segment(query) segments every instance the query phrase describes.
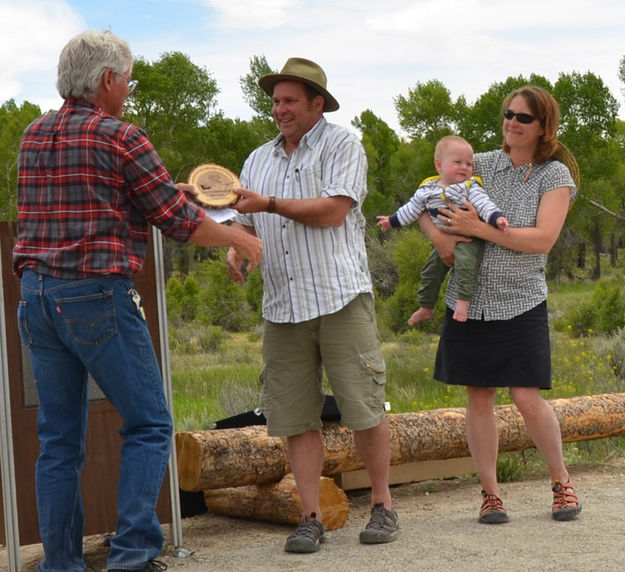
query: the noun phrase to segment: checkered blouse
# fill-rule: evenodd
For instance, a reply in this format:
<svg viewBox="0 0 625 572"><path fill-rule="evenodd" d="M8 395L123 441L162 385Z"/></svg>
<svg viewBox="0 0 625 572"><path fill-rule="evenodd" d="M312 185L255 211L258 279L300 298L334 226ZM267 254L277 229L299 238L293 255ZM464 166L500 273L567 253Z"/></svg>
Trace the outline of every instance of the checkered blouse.
<svg viewBox="0 0 625 572"><path fill-rule="evenodd" d="M482 263L479 271L477 288L469 307L469 319L502 320L510 319L532 309L547 298L547 286L545 276L547 254L517 252L486 241ZM577 190L567 167L560 162L552 161L533 165L529 174L530 166L526 164L516 168L503 150L474 154L474 175L481 177L488 195L502 210L509 221L511 227L535 227L539 202L544 193L563 187L570 187L570 201L575 200ZM446 304L453 309L457 298L456 280L452 269L446 293Z"/></svg>

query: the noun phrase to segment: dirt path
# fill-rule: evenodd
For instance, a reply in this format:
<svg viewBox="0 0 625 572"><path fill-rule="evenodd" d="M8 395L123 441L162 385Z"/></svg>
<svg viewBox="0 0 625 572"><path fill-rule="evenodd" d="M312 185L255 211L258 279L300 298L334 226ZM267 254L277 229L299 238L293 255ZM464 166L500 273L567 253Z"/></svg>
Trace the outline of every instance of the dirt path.
<svg viewBox="0 0 625 572"><path fill-rule="evenodd" d="M583 505L583 511L577 521L565 523L555 522L550 519L551 493L546 475L539 475L523 482L502 484L502 495L511 520L509 524L494 526L477 524L480 499L478 482L475 477L401 485L393 488L394 501L400 517L402 536L394 543L378 546L363 546L358 543L358 532L368 519L368 491L350 492L350 517L344 529L328 533L328 540L317 553L306 555L286 554L282 548L290 527L245 521L206 514L183 520L183 546L195 553L189 558L175 558L170 545L162 559L172 569L180 572L310 570L357 571L413 570L470 572L500 570L525 572L529 570L620 571L625 569L625 457L601 465L572 467L571 472ZM86 561L94 571L104 570L106 553L101 537L88 537L85 549ZM22 548L23 571L32 571L42 554L39 546ZM0 551L0 569L6 570L6 550Z"/></svg>

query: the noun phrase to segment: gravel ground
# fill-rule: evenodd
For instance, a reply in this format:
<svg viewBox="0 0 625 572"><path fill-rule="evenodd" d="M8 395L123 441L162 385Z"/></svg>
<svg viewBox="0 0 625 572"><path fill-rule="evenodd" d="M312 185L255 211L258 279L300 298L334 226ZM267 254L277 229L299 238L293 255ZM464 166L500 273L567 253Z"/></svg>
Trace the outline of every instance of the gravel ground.
<svg viewBox="0 0 625 572"><path fill-rule="evenodd" d="M625 569L625 514L621 507L625 497L625 459L620 458L600 465L571 467L571 474L583 506L581 516L574 522L555 522L550 517L551 493L546 475L541 474L521 482L502 484L502 497L511 520L505 525L482 525L477 522L480 501L479 484L475 476L457 479L406 484L393 487L394 502L399 515L402 534L397 541L386 545L366 546L358 544L358 533L368 520L369 506L368 491L349 492L350 516L344 528L327 533L327 541L317 553L305 555L287 554L282 549L291 527L204 514L183 520L183 547L194 553L188 558L174 557L172 546L167 546L161 559L172 570L183 572L234 571L330 570L334 572L378 570L492 571L496 570L517 571L537 570L620 571ZM102 537L95 536L85 539L85 555L88 565L95 571L104 570L106 554ZM22 547L23 571L32 571L41 556L41 546ZM6 570L6 550L0 549L0 569Z"/></svg>

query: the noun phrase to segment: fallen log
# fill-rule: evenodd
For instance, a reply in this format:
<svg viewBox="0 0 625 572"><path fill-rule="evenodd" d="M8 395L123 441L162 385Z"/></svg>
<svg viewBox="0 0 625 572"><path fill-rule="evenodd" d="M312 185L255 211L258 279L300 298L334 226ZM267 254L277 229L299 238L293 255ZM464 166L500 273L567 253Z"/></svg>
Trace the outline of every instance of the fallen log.
<svg viewBox="0 0 625 572"><path fill-rule="evenodd" d="M204 491L205 504L210 512L240 518L295 525L299 523L302 516L301 500L297 490L293 473L289 473L276 483L272 483L228 488ZM322 516L322 521L326 530L335 530L343 527L348 517L349 511L349 503L346 493L338 487L333 479L326 477L321 477L320 484L320 501Z"/></svg>
<svg viewBox="0 0 625 572"><path fill-rule="evenodd" d="M290 470L284 440L267 436L265 425L241 428L177 433L176 441L180 487L187 491L193 491L265 483L278 481ZM388 415L391 434L391 465L424 460L439 460L469 456L465 433L465 408L450 408L409 413ZM625 393L618 393L549 400L560 423L563 442L600 439L625 434ZM328 476L363 468L354 446L351 431L336 423L327 423L323 430L326 454L323 475ZM520 414L513 405L502 405L495 408L499 434L499 452L516 451L534 447Z"/></svg>
<svg viewBox="0 0 625 572"><path fill-rule="evenodd" d="M198 491L204 489L267 483L278 481L289 472L285 443L282 438L268 436L265 425L255 425L237 429L228 429L177 433L175 439L178 458L178 469L180 488L186 491Z"/></svg>

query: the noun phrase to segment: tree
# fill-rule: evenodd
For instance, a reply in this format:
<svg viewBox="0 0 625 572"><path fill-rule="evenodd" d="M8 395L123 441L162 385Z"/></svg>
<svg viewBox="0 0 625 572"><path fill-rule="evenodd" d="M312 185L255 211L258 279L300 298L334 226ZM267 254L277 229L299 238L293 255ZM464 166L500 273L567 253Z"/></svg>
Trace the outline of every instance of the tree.
<svg viewBox="0 0 625 572"><path fill-rule="evenodd" d="M438 80L432 80L426 83L417 83L415 87L409 90L408 97L399 95L394 101L401 127L413 138L427 138L436 141L445 135L455 132L457 123L457 109L451 97L450 91Z"/></svg>
<svg viewBox="0 0 625 572"><path fill-rule="evenodd" d="M434 163L434 151L436 142L428 139L420 139L408 142L402 141L397 151L391 158L392 182L391 186L394 200L394 208L399 207L410 199L420 184L425 178L436 174Z"/></svg>
<svg viewBox="0 0 625 572"><path fill-rule="evenodd" d="M561 111L561 129L564 136L576 136L586 139L598 141L607 141L616 135L616 122L619 104L601 78L589 72L582 74L575 72L570 74L560 74L559 78L554 87L554 96L558 100Z"/></svg>
<svg viewBox="0 0 625 572"><path fill-rule="evenodd" d="M25 101L19 108L13 99L4 103L0 108L0 220L15 220L17 216L17 165L19 146L25 128L35 119L41 115L41 109L37 106Z"/></svg>
<svg viewBox="0 0 625 572"><path fill-rule="evenodd" d="M395 266L396 270L396 283L389 296L381 301L380 305L383 310L381 324L393 331L397 332L407 330L407 318L418 308L417 295L417 290L420 283L420 272L431 251L431 245L417 227L401 229L390 238L386 250ZM422 323L420 329L433 332L440 330L441 318L445 311L440 311L444 305L443 287L436 308L437 319L431 322ZM375 286L381 286L379 279Z"/></svg>
<svg viewBox="0 0 625 572"><path fill-rule="evenodd" d="M200 300L201 290L199 281L194 275L190 274L185 278L183 282L174 276L167 281L166 294L169 316L172 320L186 322L194 320L201 306Z"/></svg>
<svg viewBox="0 0 625 572"><path fill-rule="evenodd" d="M238 119L230 119L219 116L212 119L199 135L204 156L206 161L215 162L227 167L236 173L240 173L244 161L255 148L272 139L275 135L275 127L272 122L273 129L268 129L266 122L255 117L250 121L245 121Z"/></svg>
<svg viewBox="0 0 625 572"><path fill-rule="evenodd" d="M368 194L363 211L365 216L387 212L392 206L392 166L391 159L398 149L400 144L399 137L386 123L369 110L365 110L362 114L351 122L362 134L362 143L367 155L368 165Z"/></svg>
<svg viewBox="0 0 625 572"><path fill-rule="evenodd" d="M195 166L202 155L202 149L198 131L207 125L212 118L218 115L216 107L216 97L219 91L216 82L205 69L193 64L187 56L179 52L164 53L159 60L151 64L142 58L136 58L133 68L133 77L138 80L138 86L127 99L124 119L134 123L146 130L151 140L173 177L177 180Z"/></svg>
<svg viewBox="0 0 625 572"><path fill-rule="evenodd" d="M138 88L128 97L127 104L128 115L136 123L153 132L156 127L167 130L185 127L193 127L203 125L216 113L216 97L219 91L215 81L206 70L192 63L188 56L179 52L163 53L160 60L150 63L140 57L135 60L133 67L133 77L138 80Z"/></svg>
<svg viewBox="0 0 625 572"><path fill-rule="evenodd" d="M600 256L605 247L603 237L613 231L615 221L595 205L600 205L611 211L622 209L623 181L615 179L614 175L622 164L621 158L623 149L616 141L618 103L600 78L589 72L582 74L574 72L570 74L561 74L554 87L553 94L559 103L561 114L560 139L573 151L578 161L583 181L583 197L590 200L579 200L569 219L569 224L573 224L591 243L595 261L592 277L596 279L601 276Z"/></svg>
<svg viewBox="0 0 625 572"><path fill-rule="evenodd" d="M203 323L207 323L221 327L229 331L242 331L251 325L252 321L250 310L246 302L244 289L229 277L224 260L211 260L203 263L198 273L202 284L202 289L198 313Z"/></svg>
<svg viewBox="0 0 625 572"><path fill-rule="evenodd" d="M620 61L619 66L619 70L618 75L621 82L625 83L625 56L623 56ZM625 90L623 90L623 93L625 93Z"/></svg>
<svg viewBox="0 0 625 572"><path fill-rule="evenodd" d="M277 70L273 70L267 62L266 58L263 54L262 56L253 56L250 60L250 72L240 78L240 85L245 99L248 104L256 113L258 117L273 123L272 110L273 103L271 99L260 86L258 81L262 76L273 73L277 73Z"/></svg>

